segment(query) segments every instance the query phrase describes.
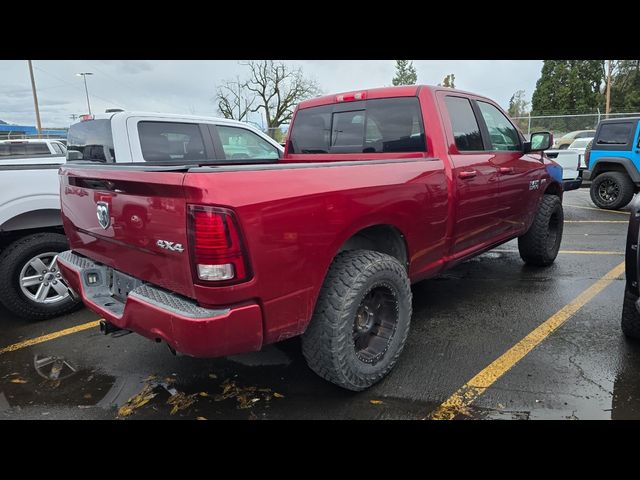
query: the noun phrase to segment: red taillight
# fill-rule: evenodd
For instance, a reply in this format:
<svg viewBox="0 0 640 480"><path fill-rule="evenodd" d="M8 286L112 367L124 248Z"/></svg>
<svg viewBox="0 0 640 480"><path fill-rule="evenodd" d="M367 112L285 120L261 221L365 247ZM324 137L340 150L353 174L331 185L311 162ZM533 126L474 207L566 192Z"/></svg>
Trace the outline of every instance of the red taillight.
<svg viewBox="0 0 640 480"><path fill-rule="evenodd" d="M355 92L353 93L341 94L336 96L336 102L343 102L350 101L365 100L366 98L366 92Z"/></svg>
<svg viewBox="0 0 640 480"><path fill-rule="evenodd" d="M83 121L93 120L94 118L94 116L93 115L85 114L80 116L80 120Z"/></svg>
<svg viewBox="0 0 640 480"><path fill-rule="evenodd" d="M248 266L241 236L234 213L227 208L189 205L191 253L197 279L210 282L237 283L248 279L251 273Z"/></svg>

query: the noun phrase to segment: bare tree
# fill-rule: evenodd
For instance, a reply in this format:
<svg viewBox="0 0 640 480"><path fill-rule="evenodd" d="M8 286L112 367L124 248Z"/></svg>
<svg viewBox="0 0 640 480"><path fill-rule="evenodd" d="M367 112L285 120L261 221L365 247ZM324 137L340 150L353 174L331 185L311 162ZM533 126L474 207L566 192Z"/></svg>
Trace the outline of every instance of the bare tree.
<svg viewBox="0 0 640 480"><path fill-rule="evenodd" d="M305 78L300 67L292 69L283 63L270 60L263 60L259 61L252 61L242 64L249 68L250 72L249 78L244 84L246 89L254 94L257 101L256 106L250 110L255 113L263 109L270 135L275 137L275 130L283 124L291 120L295 106L301 101L319 93L319 88L316 82Z"/></svg>
<svg viewBox="0 0 640 480"><path fill-rule="evenodd" d="M227 81L222 85L217 88L214 100L217 104L219 113L226 118L233 119L241 121L246 119L255 101L254 95L247 95L246 86L246 82L241 84L239 80L234 81Z"/></svg>

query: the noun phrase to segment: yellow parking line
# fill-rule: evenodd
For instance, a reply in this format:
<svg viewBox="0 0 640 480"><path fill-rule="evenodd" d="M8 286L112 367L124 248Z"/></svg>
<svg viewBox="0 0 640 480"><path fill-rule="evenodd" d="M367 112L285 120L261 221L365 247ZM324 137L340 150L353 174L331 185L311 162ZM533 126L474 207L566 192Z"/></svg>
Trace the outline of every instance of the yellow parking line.
<svg viewBox="0 0 640 480"><path fill-rule="evenodd" d="M575 220L573 221L565 220L564 223L617 223L626 224L630 223L626 220L622 221L620 220L616 221L612 220Z"/></svg>
<svg viewBox="0 0 640 480"><path fill-rule="evenodd" d="M97 320L69 328L31 339L16 343L0 349L0 355L6 353L14 351L34 345L49 341L55 339L91 328L95 327L99 325L100 320Z"/></svg>
<svg viewBox="0 0 640 480"><path fill-rule="evenodd" d="M625 255L625 252L609 251L600 251L578 250L561 250L557 253L562 254L575 254L598 255ZM519 253L518 249L495 249L491 252L504 253Z"/></svg>
<svg viewBox="0 0 640 480"><path fill-rule="evenodd" d="M582 307L604 289L624 272L624 261L606 274L571 302L558 311L471 379L436 409L429 418L437 420L451 420L458 414L467 412L467 407L472 403L488 388L500 378L532 350L570 318Z"/></svg>
<svg viewBox="0 0 640 480"><path fill-rule="evenodd" d="M613 210L609 210L592 207L581 206L577 205L563 204L563 206L568 207L585 209L611 213L622 214L628 215L631 213L629 212Z"/></svg>

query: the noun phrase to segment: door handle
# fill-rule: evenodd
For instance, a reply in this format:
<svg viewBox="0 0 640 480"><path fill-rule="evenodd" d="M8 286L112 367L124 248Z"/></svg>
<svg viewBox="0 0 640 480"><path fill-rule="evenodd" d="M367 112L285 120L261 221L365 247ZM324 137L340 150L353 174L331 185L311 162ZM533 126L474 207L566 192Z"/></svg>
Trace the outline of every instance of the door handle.
<svg viewBox="0 0 640 480"><path fill-rule="evenodd" d="M460 171L458 175L460 179L469 179L474 177L477 175L477 171L476 170L472 170L470 171Z"/></svg>
<svg viewBox="0 0 640 480"><path fill-rule="evenodd" d="M512 167L499 167L499 173L503 175L510 175L515 174L515 169Z"/></svg>

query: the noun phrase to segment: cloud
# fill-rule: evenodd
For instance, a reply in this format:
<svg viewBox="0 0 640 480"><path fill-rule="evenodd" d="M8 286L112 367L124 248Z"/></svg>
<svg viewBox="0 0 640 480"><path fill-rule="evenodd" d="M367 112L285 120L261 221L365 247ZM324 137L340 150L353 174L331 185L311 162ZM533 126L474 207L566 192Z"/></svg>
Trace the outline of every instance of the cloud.
<svg viewBox="0 0 640 480"><path fill-rule="evenodd" d="M229 79L244 78L248 70L237 60L196 61L188 60L38 60L33 62L44 126L67 126L72 122L70 115L88 113L83 80L75 74L88 71L95 73L87 79L92 112L102 112L108 108L118 107L132 110L217 116L216 106L212 100L217 86ZM432 61L414 60L420 83L437 84L449 73L456 74L456 86L492 98L505 107L515 90L524 89L529 99L541 70L542 61ZM302 60L284 62L290 65L302 67L305 76L316 80L324 94L390 85L395 71L395 60ZM34 124L35 119L28 68L24 60L2 60L0 66L0 119L14 123ZM260 117L256 114L251 120L260 123Z"/></svg>

